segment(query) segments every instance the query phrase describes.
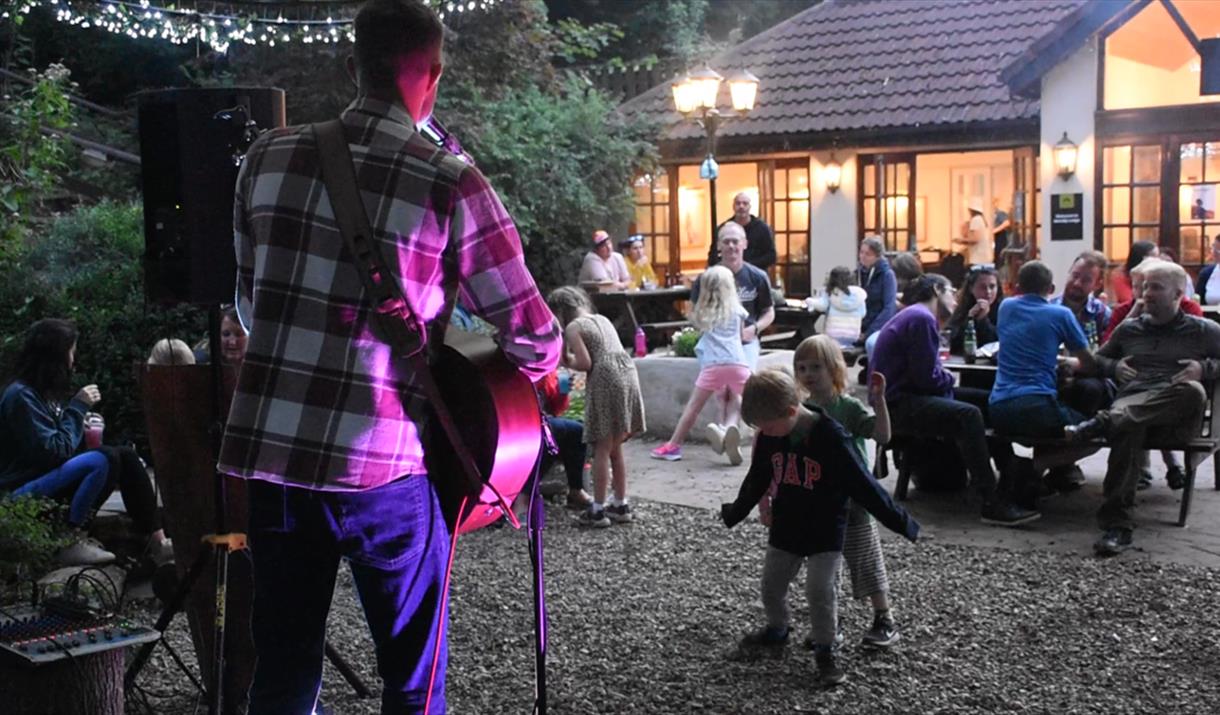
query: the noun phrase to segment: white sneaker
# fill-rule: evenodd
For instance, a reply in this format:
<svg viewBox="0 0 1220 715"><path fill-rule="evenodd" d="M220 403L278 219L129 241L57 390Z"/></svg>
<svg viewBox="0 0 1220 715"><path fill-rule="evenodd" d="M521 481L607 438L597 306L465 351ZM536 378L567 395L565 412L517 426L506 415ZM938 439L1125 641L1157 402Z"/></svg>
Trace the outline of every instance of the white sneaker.
<svg viewBox="0 0 1220 715"><path fill-rule="evenodd" d="M723 447L723 451L728 457L731 465L736 466L742 464L743 458L740 449L741 434L737 424L732 424L724 428Z"/></svg>
<svg viewBox="0 0 1220 715"><path fill-rule="evenodd" d="M717 454L724 454L725 429L716 423L709 422L706 427L706 436L713 450Z"/></svg>
<svg viewBox="0 0 1220 715"><path fill-rule="evenodd" d="M116 558L114 554L104 549L100 543L91 537L83 537L74 543L60 550L55 558L59 563L66 566L82 566L107 564L113 562Z"/></svg>

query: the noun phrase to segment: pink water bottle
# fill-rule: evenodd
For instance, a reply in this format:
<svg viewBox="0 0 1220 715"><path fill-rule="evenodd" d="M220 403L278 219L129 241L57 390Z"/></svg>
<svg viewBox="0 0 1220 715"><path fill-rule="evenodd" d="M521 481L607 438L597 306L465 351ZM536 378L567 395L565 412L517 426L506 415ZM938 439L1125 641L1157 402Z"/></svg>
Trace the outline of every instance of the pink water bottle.
<svg viewBox="0 0 1220 715"><path fill-rule="evenodd" d="M634 336L634 349L636 357L645 357L648 353L645 333L641 327L637 327Z"/></svg>

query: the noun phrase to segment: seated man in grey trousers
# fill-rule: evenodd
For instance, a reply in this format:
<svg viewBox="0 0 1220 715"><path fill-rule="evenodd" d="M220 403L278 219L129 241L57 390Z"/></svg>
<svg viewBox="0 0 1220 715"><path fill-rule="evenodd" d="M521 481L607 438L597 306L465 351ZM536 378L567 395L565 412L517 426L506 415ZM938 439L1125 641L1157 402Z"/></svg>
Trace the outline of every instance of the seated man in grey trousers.
<svg viewBox="0 0 1220 715"><path fill-rule="evenodd" d="M1105 376L1117 379L1121 386L1113 405L1086 422L1064 428L1068 438L1085 439L1106 435L1112 443L1097 522L1104 533L1094 546L1099 555L1114 555L1131 546L1133 523L1131 506L1140 472L1142 451L1150 431L1185 440L1197 436L1207 394L1201 382L1220 378L1220 326L1208 319L1185 315L1179 308L1187 280L1186 271L1174 263L1164 262L1144 270L1143 314L1122 323L1095 356L1099 368Z"/></svg>

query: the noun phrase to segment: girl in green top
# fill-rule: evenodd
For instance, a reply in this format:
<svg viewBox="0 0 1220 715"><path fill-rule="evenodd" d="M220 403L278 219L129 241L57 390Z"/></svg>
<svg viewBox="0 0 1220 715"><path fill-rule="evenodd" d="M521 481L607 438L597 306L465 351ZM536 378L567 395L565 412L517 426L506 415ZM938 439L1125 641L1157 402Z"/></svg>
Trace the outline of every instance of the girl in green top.
<svg viewBox="0 0 1220 715"><path fill-rule="evenodd" d="M797 384L809 394L806 403L820 407L854 437L856 446L864 463L868 463L864 440L871 438L880 444L888 443L890 436L890 422L885 400L885 380L882 374L873 372L868 386L869 400L873 411L847 392L848 377L846 364L840 346L831 338L823 334L805 339L794 352L794 370ZM872 626L862 639L863 645L882 648L890 647L901 638L891 612L888 595L888 580L876 524L870 515L857 505L852 504L843 554L851 572L853 595L857 598L870 597L875 613Z"/></svg>

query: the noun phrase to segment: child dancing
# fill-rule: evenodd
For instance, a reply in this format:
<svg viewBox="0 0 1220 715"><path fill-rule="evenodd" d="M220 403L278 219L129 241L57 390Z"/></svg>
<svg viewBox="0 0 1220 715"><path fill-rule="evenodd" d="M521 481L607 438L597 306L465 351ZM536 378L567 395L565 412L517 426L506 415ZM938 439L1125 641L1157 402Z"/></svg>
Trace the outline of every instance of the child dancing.
<svg viewBox="0 0 1220 715"><path fill-rule="evenodd" d="M565 346L562 359L563 366L587 373L584 434L584 442L593 445L592 473L594 490L593 502L581 513L580 526L602 528L614 523L632 522L634 516L627 502L627 474L621 445L627 437L645 430L644 408L636 369L631 358L624 350L613 324L603 316L596 314L586 293L579 288L567 286L554 290L548 297L548 304L564 329ZM607 493L611 480L613 471L613 495L607 503Z"/></svg>
<svg viewBox="0 0 1220 715"><path fill-rule="evenodd" d="M674 461L682 458L681 446L708 399L714 394L727 389L731 397L724 404L719 423L714 422L707 425L707 435L714 451L726 454L732 466L741 464L740 433L737 425L741 391L750 374L742 340L742 333L748 313L739 300L734 276L727 268L717 265L706 270L699 280L701 288L698 299L691 315L691 322L702 334L695 348L700 367L693 391L670 439L649 453L653 458Z"/></svg>
<svg viewBox="0 0 1220 715"><path fill-rule="evenodd" d="M827 334L808 338L799 344L794 353L794 370L797 383L807 395L806 406L820 408L847 431L863 463L867 464L864 439L873 438L879 445L888 443L891 433L885 397L885 377L879 373L872 373L869 384L869 401L875 413L847 392L847 368L840 346ZM853 595L856 599L870 598L874 611L872 626L863 637L862 645L881 648L889 647L900 639L900 633L892 616L889 602L887 572L876 525L871 516L855 502L851 501L843 553L851 575Z"/></svg>
<svg viewBox="0 0 1220 715"><path fill-rule="evenodd" d="M745 644L782 645L787 642L790 630L786 591L803 563L807 571L807 597L811 620L811 638L821 684L828 687L843 682L847 676L838 664L833 648L837 627L837 583L849 513L848 498L858 503L890 529L914 541L920 528L916 521L892 500L871 476L843 428L819 408L802 406L796 384L791 376L781 370L766 370L748 379L743 393L742 416L758 433L749 469L735 501L721 506L721 518L729 528L745 519L773 483L777 485L772 506L772 519L762 578L762 596L768 625L746 637Z"/></svg>

